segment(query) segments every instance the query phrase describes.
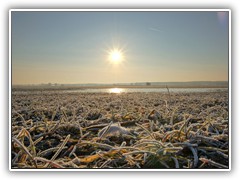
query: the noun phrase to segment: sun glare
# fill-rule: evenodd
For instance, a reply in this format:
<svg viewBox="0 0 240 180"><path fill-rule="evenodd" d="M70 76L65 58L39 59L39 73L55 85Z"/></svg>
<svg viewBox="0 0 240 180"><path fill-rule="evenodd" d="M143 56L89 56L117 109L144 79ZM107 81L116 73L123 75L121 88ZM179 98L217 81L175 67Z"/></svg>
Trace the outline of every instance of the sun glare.
<svg viewBox="0 0 240 180"><path fill-rule="evenodd" d="M118 88L113 88L109 89L110 94L111 93L114 93L118 94L124 91L122 90L124 89Z"/></svg>
<svg viewBox="0 0 240 180"><path fill-rule="evenodd" d="M111 50L109 53L109 57L110 61L116 64L123 60L123 55L121 51L117 49L113 49L115 50Z"/></svg>
<svg viewBox="0 0 240 180"><path fill-rule="evenodd" d="M120 52L116 51L114 51L111 55L112 60L117 61L121 58L121 56Z"/></svg>

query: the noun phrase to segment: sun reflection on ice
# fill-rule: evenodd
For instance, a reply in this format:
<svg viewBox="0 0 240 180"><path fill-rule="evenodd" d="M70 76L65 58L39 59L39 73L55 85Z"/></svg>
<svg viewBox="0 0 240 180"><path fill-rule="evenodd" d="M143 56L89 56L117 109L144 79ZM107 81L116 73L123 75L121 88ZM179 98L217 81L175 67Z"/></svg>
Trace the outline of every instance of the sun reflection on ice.
<svg viewBox="0 0 240 180"><path fill-rule="evenodd" d="M113 88L109 89L109 91L110 93L114 93L118 94L123 92L123 89L121 88Z"/></svg>

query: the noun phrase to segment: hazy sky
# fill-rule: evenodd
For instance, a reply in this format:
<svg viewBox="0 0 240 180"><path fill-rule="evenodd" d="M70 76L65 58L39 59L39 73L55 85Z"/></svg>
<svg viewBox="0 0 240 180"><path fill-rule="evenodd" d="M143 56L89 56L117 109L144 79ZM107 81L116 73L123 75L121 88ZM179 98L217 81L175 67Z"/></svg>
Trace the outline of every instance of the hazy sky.
<svg viewBox="0 0 240 180"><path fill-rule="evenodd" d="M12 84L61 83L105 83L128 82L153 82L160 81L164 82L173 81L224 81L228 79L228 12L20 12L14 11L12 15ZM122 53L124 57L122 62L118 64L111 64L108 52L112 49L121 49Z"/></svg>

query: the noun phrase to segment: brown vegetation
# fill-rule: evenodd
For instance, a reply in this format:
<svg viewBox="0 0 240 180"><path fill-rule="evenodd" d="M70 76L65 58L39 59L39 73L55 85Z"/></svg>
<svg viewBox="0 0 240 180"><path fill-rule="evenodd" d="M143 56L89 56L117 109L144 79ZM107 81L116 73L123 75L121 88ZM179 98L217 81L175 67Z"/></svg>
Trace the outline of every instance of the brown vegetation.
<svg viewBox="0 0 240 180"><path fill-rule="evenodd" d="M48 91L36 92L34 91L23 94L18 94L13 91L12 98L12 115L11 119L12 125L12 145L11 150L12 154L11 161L12 168L152 168L156 169L169 168L228 168L229 158L228 154L229 146L229 141L228 96L228 92L196 93L124 93L120 94L98 93L63 93L60 91Z"/></svg>

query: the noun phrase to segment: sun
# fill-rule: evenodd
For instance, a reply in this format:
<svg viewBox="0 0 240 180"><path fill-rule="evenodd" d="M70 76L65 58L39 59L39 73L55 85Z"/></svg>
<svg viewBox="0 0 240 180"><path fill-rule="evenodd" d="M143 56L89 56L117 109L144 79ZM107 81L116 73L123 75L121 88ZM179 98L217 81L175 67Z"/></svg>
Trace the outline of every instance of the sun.
<svg viewBox="0 0 240 180"><path fill-rule="evenodd" d="M116 49L114 49L109 52L109 57L110 61L116 64L117 64L123 60L123 54L120 50Z"/></svg>
<svg viewBox="0 0 240 180"><path fill-rule="evenodd" d="M117 51L113 51L111 54L111 59L114 61L119 61L121 58L121 53Z"/></svg>

